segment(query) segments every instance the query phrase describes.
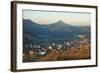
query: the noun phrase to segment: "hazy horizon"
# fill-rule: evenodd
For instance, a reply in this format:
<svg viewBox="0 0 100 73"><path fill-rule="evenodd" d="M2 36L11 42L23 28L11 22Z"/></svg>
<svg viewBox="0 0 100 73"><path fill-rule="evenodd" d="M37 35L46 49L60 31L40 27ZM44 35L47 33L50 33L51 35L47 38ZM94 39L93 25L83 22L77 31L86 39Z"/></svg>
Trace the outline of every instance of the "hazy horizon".
<svg viewBox="0 0 100 73"><path fill-rule="evenodd" d="M36 11L24 10L23 13L23 19L28 19L33 21L34 22L43 25L41 24L46 25L47 25L60 21L60 20L67 24L69 24L75 26L90 26L91 24L91 14L89 13L82 13L68 12L59 12L45 11Z"/></svg>

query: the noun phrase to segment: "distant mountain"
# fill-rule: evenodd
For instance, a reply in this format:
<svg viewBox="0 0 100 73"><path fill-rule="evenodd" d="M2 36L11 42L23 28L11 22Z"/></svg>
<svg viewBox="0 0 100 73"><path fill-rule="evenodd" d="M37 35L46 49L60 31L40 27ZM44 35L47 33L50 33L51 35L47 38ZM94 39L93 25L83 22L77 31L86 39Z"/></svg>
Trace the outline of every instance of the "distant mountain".
<svg viewBox="0 0 100 73"><path fill-rule="evenodd" d="M24 44L31 43L31 42L40 40L40 39L39 35L44 34L42 35L48 34L49 30L48 32L48 29L44 28L43 26L32 21L27 19L23 19L23 40Z"/></svg>
<svg viewBox="0 0 100 73"><path fill-rule="evenodd" d="M60 21L57 22L49 25L47 26L46 26L49 30L54 31L67 32L79 32L81 30L82 32L82 29L77 26L73 26L69 24L67 24L60 20Z"/></svg>
<svg viewBox="0 0 100 73"><path fill-rule="evenodd" d="M54 23L47 25L43 25L39 24L27 19L23 19L23 33L24 37L23 35L24 41L26 43L27 43L35 41L35 42L38 41L44 41L48 42L46 41L57 40L62 40L67 39L65 40L77 38L74 36L82 34L87 34L85 35L90 34L90 26L86 26L82 27L83 26L79 27L81 26L73 26L69 24L67 24L62 21L61 20L55 23Z"/></svg>
<svg viewBox="0 0 100 73"><path fill-rule="evenodd" d="M89 26L81 26L80 28L85 31L88 32L92 31L91 30L91 27Z"/></svg>
<svg viewBox="0 0 100 73"><path fill-rule="evenodd" d="M44 33L49 33L47 32L49 30L43 27L42 25L38 24L30 20L25 19L23 20L23 32L26 32L26 33L28 32L28 33L32 33L32 34L39 34L39 33L43 33L44 32ZM45 32L44 31L45 31Z"/></svg>

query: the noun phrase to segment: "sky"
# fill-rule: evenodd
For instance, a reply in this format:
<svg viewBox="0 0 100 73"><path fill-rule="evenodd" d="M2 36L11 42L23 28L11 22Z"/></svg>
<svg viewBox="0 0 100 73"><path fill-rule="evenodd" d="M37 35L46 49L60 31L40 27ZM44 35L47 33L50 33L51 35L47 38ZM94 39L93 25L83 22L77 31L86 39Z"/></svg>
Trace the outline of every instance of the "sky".
<svg viewBox="0 0 100 73"><path fill-rule="evenodd" d="M91 14L89 13L83 13L69 12L61 12L47 11L36 11L32 10L34 11L30 10L23 10L23 19L29 19L33 21L42 25L43 24L44 25L48 25L56 22L60 20L61 20L67 24L70 24L76 26L87 26L91 25Z"/></svg>

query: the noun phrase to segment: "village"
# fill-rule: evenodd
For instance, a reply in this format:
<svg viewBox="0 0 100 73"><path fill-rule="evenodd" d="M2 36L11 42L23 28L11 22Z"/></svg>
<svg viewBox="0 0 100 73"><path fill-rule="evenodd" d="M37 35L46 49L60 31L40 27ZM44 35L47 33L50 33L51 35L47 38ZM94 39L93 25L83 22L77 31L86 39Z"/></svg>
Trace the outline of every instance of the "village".
<svg viewBox="0 0 100 73"><path fill-rule="evenodd" d="M28 50L23 52L23 62L33 62L48 61L55 61L70 60L77 60L86 59L90 59L91 57L91 49L90 45L91 47L90 39L88 38L81 38L83 39L79 39L71 41L63 41L59 43L51 42L53 43L47 44L32 44L24 46L29 49Z"/></svg>

